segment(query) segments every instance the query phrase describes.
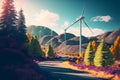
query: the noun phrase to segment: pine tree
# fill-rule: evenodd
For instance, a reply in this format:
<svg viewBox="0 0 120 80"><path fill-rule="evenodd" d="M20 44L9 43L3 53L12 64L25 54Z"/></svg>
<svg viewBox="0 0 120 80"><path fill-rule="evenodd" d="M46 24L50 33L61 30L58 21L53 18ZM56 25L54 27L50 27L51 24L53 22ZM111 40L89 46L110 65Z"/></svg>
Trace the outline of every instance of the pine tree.
<svg viewBox="0 0 120 80"><path fill-rule="evenodd" d="M105 44L105 40L102 40L97 49L95 54L94 63L95 66L109 66L114 64L113 57L113 56L110 52L109 47Z"/></svg>
<svg viewBox="0 0 120 80"><path fill-rule="evenodd" d="M48 45L45 55L45 57L49 58L47 57L51 58L55 57L54 51L52 47L50 46L52 45Z"/></svg>
<svg viewBox="0 0 120 80"><path fill-rule="evenodd" d="M120 60L120 36L118 36L114 42L114 43L110 48L110 50L114 57L114 60Z"/></svg>
<svg viewBox="0 0 120 80"><path fill-rule="evenodd" d="M84 63L87 65L93 65L94 53L91 43L90 41L85 52L84 59Z"/></svg>
<svg viewBox="0 0 120 80"><path fill-rule="evenodd" d="M19 14L17 22L17 29L19 36L18 34L18 38L20 38L19 44L20 43L25 43L27 40L26 32L25 19L22 8L19 12Z"/></svg>
<svg viewBox="0 0 120 80"><path fill-rule="evenodd" d="M16 13L13 2L15 1L11 0L4 0L2 7L3 11L1 12L0 21L0 32L3 32L1 33L0 34L3 35L7 35L8 36L13 35L16 30L16 19L17 21L16 15L17 17Z"/></svg>
<svg viewBox="0 0 120 80"><path fill-rule="evenodd" d="M30 56L35 57L39 57L37 58L42 57L42 53L41 46L39 44L38 40L36 36L32 37L32 39L29 43L28 52Z"/></svg>
<svg viewBox="0 0 120 80"><path fill-rule="evenodd" d="M19 14L17 22L17 27L19 32L25 34L26 32L25 19L22 8L19 12Z"/></svg>

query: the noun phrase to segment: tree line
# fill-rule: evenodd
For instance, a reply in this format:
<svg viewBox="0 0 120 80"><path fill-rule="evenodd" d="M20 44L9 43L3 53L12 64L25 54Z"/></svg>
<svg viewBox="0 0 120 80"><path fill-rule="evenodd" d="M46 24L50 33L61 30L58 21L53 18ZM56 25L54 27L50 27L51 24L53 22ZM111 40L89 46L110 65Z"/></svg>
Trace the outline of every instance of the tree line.
<svg viewBox="0 0 120 80"><path fill-rule="evenodd" d="M16 12L13 2L15 1L11 0L4 0L2 4L2 10L0 14L0 37L4 36L14 38L12 39L16 40L17 43L22 44L23 44L27 41L26 32L25 18L23 12L23 11L21 8L20 10L17 15L17 10Z"/></svg>
<svg viewBox="0 0 120 80"><path fill-rule="evenodd" d="M102 66L109 66L113 65L115 61L119 61L120 59L120 36L118 36L114 42L114 44L110 47L106 44L104 39L102 40L98 46L97 45L95 41L89 42L84 55L84 61L85 65L89 65Z"/></svg>
<svg viewBox="0 0 120 80"><path fill-rule="evenodd" d="M44 56L45 57L52 57L54 56L54 52L51 46L49 45L46 50L46 51L44 55L40 45L39 46L39 42L36 36L31 36L28 32L27 34L25 22L25 17L23 13L23 11L24 10L20 9L17 15L17 11L15 10L14 3L13 5L14 0L4 0L2 6L2 10L0 14L0 38L5 37L14 39L16 43L17 42L20 45L24 46L24 48L26 48L28 54L26 55L29 55L31 57L35 57L39 58Z"/></svg>

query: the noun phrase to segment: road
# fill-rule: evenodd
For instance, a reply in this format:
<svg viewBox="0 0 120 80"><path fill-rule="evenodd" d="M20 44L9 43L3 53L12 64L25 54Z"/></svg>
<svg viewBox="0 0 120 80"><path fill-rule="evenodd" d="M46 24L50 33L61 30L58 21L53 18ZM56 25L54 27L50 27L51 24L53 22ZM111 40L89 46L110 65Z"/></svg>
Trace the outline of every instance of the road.
<svg viewBox="0 0 120 80"><path fill-rule="evenodd" d="M46 80L107 80L105 79L101 79L91 75L91 74L85 72L73 70L66 68L65 68L60 64L64 61L44 61L39 63L41 73L48 79Z"/></svg>

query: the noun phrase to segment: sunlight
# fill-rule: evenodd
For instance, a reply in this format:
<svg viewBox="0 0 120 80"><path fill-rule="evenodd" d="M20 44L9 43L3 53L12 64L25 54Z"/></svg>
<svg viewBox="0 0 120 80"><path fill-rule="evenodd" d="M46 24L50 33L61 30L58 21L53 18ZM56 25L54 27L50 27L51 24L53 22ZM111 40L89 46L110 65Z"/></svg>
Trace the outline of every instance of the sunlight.
<svg viewBox="0 0 120 80"><path fill-rule="evenodd" d="M28 0L16 0L14 1L15 7L18 10L25 7L25 6L26 5L26 8L28 5L29 3ZM26 4L27 4L27 5Z"/></svg>

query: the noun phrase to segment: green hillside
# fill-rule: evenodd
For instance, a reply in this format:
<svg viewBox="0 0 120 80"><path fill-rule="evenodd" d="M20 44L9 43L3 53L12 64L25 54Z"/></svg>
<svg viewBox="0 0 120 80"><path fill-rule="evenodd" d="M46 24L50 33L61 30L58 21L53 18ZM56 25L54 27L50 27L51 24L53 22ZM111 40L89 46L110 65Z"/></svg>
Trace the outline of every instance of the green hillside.
<svg viewBox="0 0 120 80"><path fill-rule="evenodd" d="M39 26L31 25L33 26L29 26L27 29L27 33L28 31L32 36L36 36L35 35L39 38L40 38L46 35L51 35L51 29L48 28L43 26ZM56 32L52 31L52 36L54 36L58 35Z"/></svg>

